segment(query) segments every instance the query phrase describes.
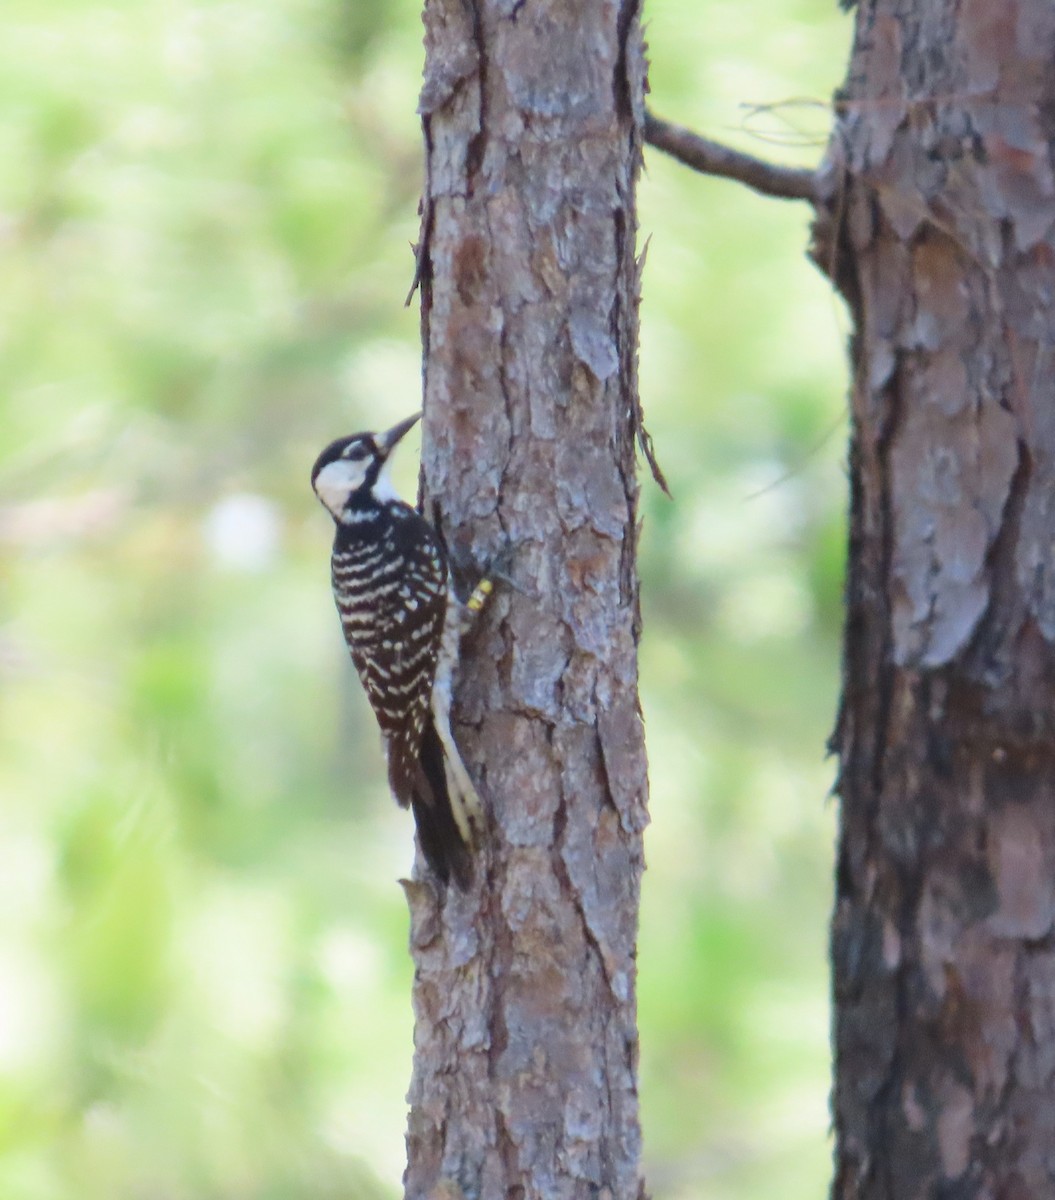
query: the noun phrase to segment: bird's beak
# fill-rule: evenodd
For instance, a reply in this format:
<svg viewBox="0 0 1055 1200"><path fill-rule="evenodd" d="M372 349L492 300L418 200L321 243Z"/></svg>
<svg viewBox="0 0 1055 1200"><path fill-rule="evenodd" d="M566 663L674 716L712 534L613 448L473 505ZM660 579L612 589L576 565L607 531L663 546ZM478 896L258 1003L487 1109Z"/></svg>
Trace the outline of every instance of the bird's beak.
<svg viewBox="0 0 1055 1200"><path fill-rule="evenodd" d="M419 412L397 424L382 434L376 436L376 442L383 454L387 457L395 446L420 419L423 414Z"/></svg>

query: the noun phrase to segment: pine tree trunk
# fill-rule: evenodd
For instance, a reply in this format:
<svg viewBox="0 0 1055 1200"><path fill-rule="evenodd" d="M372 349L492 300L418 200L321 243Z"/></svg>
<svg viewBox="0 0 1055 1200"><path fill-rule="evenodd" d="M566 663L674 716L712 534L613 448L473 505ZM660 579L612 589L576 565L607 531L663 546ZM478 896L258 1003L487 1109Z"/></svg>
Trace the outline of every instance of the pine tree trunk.
<svg viewBox="0 0 1055 1200"><path fill-rule="evenodd" d="M587 1197L632 1200L639 1194L635 948L647 782L638 700L635 439L638 267L635 258L635 192L645 72L636 3L526 4L499 0L427 0L426 68L421 102L428 163L419 264L425 356L424 487L426 505L438 502L448 543L482 562L508 539L516 549L511 573L525 593L502 589L469 644L455 712L457 736L488 807L490 825L475 889L466 896L450 891L443 903L425 884L410 885L416 1031L405 1187L408 1200Z"/></svg>
<svg viewBox="0 0 1055 1200"><path fill-rule="evenodd" d="M836 1200L892 1200L945 1196L1032 1200L1055 1195L1055 450L1055 194L1051 149L1055 132L1055 11L1049 0L923 0L915 4L875 0L860 5L849 81L841 105L818 257L834 274L855 316L850 564L843 706L834 742L840 758L842 815L834 931Z"/></svg>

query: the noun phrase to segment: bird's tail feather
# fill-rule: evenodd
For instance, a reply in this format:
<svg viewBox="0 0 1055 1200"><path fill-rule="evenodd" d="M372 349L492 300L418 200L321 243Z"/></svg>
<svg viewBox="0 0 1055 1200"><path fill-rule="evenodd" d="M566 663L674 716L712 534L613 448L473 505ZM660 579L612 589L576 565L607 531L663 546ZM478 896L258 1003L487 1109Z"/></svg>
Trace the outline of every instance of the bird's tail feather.
<svg viewBox="0 0 1055 1200"><path fill-rule="evenodd" d="M473 877L472 832L465 810L465 800L460 793L456 780L452 780L453 787L449 787L443 743L430 716L426 721L417 756L410 761L390 748L390 783L399 802L405 806L409 803L414 815L421 849L430 868L445 883L452 881L463 891L469 890Z"/></svg>

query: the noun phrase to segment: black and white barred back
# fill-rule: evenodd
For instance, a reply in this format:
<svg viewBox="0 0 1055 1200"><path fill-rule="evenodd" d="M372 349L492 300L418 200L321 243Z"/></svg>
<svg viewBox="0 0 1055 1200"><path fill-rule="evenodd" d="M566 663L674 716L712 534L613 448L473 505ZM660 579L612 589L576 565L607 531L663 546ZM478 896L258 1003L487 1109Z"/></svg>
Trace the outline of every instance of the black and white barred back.
<svg viewBox="0 0 1055 1200"><path fill-rule="evenodd" d="M425 859L440 878L467 888L473 875L466 816L454 813L445 764L445 742L437 730L433 710L433 691L443 645L448 603L448 567L444 547L432 528L417 511L394 495L384 470L388 454L416 417L383 435L361 434L335 442L320 455L312 475L313 487L337 522L331 563L333 591L347 645L386 742L390 786L398 803L413 810Z"/></svg>
<svg viewBox="0 0 1055 1200"><path fill-rule="evenodd" d="M332 579L334 594L348 647L386 738L421 740L429 707L446 609L447 570L444 552L431 528L411 507L395 500L377 508L369 522L338 526L332 556Z"/></svg>

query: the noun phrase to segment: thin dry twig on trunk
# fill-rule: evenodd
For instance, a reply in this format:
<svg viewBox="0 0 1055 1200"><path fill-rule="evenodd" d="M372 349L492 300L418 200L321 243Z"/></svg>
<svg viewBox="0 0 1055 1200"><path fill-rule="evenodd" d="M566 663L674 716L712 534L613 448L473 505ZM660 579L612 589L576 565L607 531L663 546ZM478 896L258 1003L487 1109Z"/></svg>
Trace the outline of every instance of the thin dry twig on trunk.
<svg viewBox="0 0 1055 1200"><path fill-rule="evenodd" d="M790 167L769 163L701 136L685 128L645 113L645 141L698 172L739 181L761 194L777 198L805 200L814 204L817 200L816 172L808 169Z"/></svg>

